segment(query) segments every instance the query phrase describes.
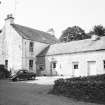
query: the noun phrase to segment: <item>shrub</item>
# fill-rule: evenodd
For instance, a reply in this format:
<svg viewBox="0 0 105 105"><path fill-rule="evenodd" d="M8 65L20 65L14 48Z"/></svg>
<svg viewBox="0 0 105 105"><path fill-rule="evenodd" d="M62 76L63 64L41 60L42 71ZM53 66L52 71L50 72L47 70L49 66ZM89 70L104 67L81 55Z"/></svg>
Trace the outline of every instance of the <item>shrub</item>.
<svg viewBox="0 0 105 105"><path fill-rule="evenodd" d="M0 65L0 79L8 78L10 76L10 72L6 69L4 65Z"/></svg>
<svg viewBox="0 0 105 105"><path fill-rule="evenodd" d="M65 96L72 97L78 99L92 100L94 101L99 100L101 102L105 102L105 74L103 75L93 76L83 77L79 77L66 79L62 79L56 80L52 90L51 92L55 94L61 94Z"/></svg>

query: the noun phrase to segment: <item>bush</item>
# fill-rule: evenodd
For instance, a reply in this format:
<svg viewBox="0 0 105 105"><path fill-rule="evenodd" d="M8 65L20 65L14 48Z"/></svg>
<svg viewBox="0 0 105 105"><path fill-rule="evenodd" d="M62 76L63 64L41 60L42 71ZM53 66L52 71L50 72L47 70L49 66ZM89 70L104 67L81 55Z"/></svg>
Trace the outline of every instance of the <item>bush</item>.
<svg viewBox="0 0 105 105"><path fill-rule="evenodd" d="M67 79L62 79L56 80L52 90L51 92L55 94L61 94L65 96L72 97L78 99L83 99L88 100L97 101L97 100L101 102L105 102L105 74L103 75L93 76L83 77L79 77Z"/></svg>
<svg viewBox="0 0 105 105"><path fill-rule="evenodd" d="M0 79L8 78L9 77L11 73L6 69L4 65L0 65Z"/></svg>

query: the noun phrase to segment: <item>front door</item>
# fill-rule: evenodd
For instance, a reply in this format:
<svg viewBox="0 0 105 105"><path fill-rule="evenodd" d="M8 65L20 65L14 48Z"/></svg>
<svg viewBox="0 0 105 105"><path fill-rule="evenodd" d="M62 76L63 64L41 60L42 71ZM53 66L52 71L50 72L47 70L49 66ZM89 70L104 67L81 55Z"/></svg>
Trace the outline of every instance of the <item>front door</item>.
<svg viewBox="0 0 105 105"><path fill-rule="evenodd" d="M56 75L57 75L56 68L56 61L54 61L50 63L50 74L51 76Z"/></svg>
<svg viewBox="0 0 105 105"><path fill-rule="evenodd" d="M96 75L97 74L96 67L96 61L88 61L88 75Z"/></svg>
<svg viewBox="0 0 105 105"><path fill-rule="evenodd" d="M33 60L29 60L29 70L32 71L33 71Z"/></svg>

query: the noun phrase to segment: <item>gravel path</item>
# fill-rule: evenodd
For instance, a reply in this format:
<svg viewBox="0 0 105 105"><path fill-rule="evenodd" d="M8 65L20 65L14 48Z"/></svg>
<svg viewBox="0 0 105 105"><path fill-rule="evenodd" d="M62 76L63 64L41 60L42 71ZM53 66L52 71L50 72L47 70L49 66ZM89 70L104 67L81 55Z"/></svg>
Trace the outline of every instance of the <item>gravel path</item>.
<svg viewBox="0 0 105 105"><path fill-rule="evenodd" d="M47 85L48 82L44 82L43 86L40 82L41 81L40 78L38 83L38 80L26 82L13 82L5 80L0 80L0 105L100 105L98 104L82 102L77 101L72 99L61 96L51 95L52 94L47 94L50 88L51 90L52 86L53 85ZM52 82L54 80L53 78ZM37 84L35 83L36 81L37 83ZM40 85L38 84L39 82L40 84Z"/></svg>

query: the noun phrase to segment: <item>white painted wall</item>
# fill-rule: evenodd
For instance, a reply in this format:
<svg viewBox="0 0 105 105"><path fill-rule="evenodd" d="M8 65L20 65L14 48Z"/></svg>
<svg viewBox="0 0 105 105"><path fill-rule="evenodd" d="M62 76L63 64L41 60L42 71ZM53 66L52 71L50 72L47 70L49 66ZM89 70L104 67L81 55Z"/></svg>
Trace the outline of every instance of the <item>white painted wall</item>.
<svg viewBox="0 0 105 105"><path fill-rule="evenodd" d="M49 45L47 44L38 42L34 41L33 40L34 44L34 51L32 52L29 51L29 45L31 41L32 40L29 40L23 39L23 57L22 55L23 61L23 68L29 70L29 60L34 60L34 66L33 64L34 68L33 66L33 71L36 72L36 56Z"/></svg>
<svg viewBox="0 0 105 105"><path fill-rule="evenodd" d="M4 42L5 51L6 55L5 53L5 59L9 60L8 61L8 69L10 70L11 69L14 74L15 70L18 70L22 68L22 38L14 29L10 24L6 23L4 28L5 34L4 33L5 37Z"/></svg>
<svg viewBox="0 0 105 105"><path fill-rule="evenodd" d="M96 73L93 74L101 74L105 73L105 70L103 66L103 60L105 60L105 49L104 51L100 51L90 52L82 53L68 54L60 55L46 56L45 59L46 68L44 72L47 72L45 73L50 74L50 69L51 71L50 66L50 62L53 60L57 61L57 65L56 70L59 75L64 74L62 75L67 75L72 76L74 73L74 76L87 76L88 74L88 61L96 61ZM74 72L72 62L79 62L79 68L78 70ZM94 69L93 71L95 72Z"/></svg>
<svg viewBox="0 0 105 105"><path fill-rule="evenodd" d="M8 65L9 69L16 70L21 69L22 65L22 37L10 26L6 26L5 34L6 36L5 35L6 39L5 40L7 44L7 48L8 56L7 54L8 58L7 57L8 60Z"/></svg>

